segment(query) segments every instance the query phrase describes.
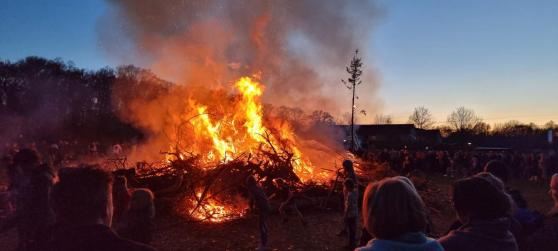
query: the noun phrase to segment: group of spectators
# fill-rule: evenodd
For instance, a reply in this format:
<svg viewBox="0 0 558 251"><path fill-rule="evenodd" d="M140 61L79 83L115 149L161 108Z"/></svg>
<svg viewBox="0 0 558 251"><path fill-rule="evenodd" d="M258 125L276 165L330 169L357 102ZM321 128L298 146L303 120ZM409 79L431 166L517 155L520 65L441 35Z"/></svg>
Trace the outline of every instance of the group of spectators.
<svg viewBox="0 0 558 251"><path fill-rule="evenodd" d="M389 150L386 149L378 151L371 151L363 155L367 160L382 164L386 164L393 170L401 173L406 174L415 170L419 170L430 173L437 173L446 175L452 177L466 177L480 172L487 163L492 160L498 160L505 163L510 177L538 182L539 181L548 180L552 174L558 172L558 157L554 150L528 151L529 152L495 150L491 151L483 151L461 150L454 151L440 150Z"/></svg>
<svg viewBox="0 0 558 251"><path fill-rule="evenodd" d="M80 250L90 251L113 250L155 250L148 245L151 240L152 220L155 215L154 198L152 191L144 188L128 189L126 177L116 176L95 166L83 166L72 168L62 168L55 171L47 165L40 163L37 153L30 149L20 149L8 164L7 173L10 183L8 189L8 206L15 208L0 223L0 233L13 228L17 228L18 238L17 251L32 251L37 250L52 251L57 250L61 251Z"/></svg>
<svg viewBox="0 0 558 251"><path fill-rule="evenodd" d="M486 163L480 173L459 179L451 185L450 200L458 219L443 236L437 239L430 238L431 220L426 206L411 180L403 176L389 177L367 185L362 200L362 220L364 227L359 245L358 251L385 251L389 250L408 251L516 251L520 250L533 251L548 251L558 248L558 174L551 175L549 190L549 194L554 204L548 213L543 215L529 209L520 192L507 186L508 165L501 160L494 159ZM354 235L357 226L352 223L356 204L353 184L358 182L351 162L347 161L342 164L346 173L345 188L345 228L353 228L348 231L349 249L353 250L357 245Z"/></svg>
<svg viewBox="0 0 558 251"><path fill-rule="evenodd" d="M127 154L133 152L137 149L137 140L133 140L129 143L119 143L109 144L96 141L86 142L75 140L62 140L61 140L21 142L6 142L0 146L0 153L3 153L2 161L7 161L21 149L30 149L36 152L42 157L42 161L53 168L59 168L67 166L74 166L84 161L94 161L100 159L104 159L108 160L109 167L116 167L121 168Z"/></svg>
<svg viewBox="0 0 558 251"><path fill-rule="evenodd" d="M521 192L508 186L507 181L521 169L525 155L528 161L532 154L502 152L494 153L457 152L453 153L424 151L383 151L368 157L379 163L385 163L395 170L404 173L420 170L452 174L461 177L451 186L450 199L457 218L446 234L436 240L430 237L431 222L428 209L410 179L403 176L390 177L367 185L363 195L359 195L359 181L351 161L343 161L344 179L343 185L344 211L341 235L347 235L348 249L362 251L400 250L405 251L463 251L467 250L490 251L537 251L555 250L558 245L558 174L553 174L553 153L541 153L538 176L549 180L549 195L555 204L547 214L540 214L530 209ZM104 250L154 250L150 245L155 213L153 192L144 188L129 189L127 179L93 166L53 169L47 164L41 163L36 152L30 149L20 149L8 163L9 201L15 209L8 217L0 221L0 233L16 227L18 235L18 251L51 250L67 251L72 250L99 251ZM288 219L284 210L289 209L295 211L303 226L306 221L296 206L294 194L283 180L276 180L277 192L268 197L254 176L248 176L244 184L251 195L253 205L257 211L261 250L267 249L268 235L267 221L271 210L270 197L275 197L281 201L279 212L284 221ZM364 227L359 237L358 227L361 223Z"/></svg>

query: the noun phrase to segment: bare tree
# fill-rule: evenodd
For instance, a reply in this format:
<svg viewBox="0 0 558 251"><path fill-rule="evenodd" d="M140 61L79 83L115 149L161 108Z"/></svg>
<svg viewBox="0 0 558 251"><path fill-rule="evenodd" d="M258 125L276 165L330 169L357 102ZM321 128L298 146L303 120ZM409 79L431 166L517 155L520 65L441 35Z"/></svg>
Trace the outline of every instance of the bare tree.
<svg viewBox="0 0 558 251"><path fill-rule="evenodd" d="M459 132L471 131L483 120L477 116L474 110L463 107L459 107L448 116L447 121L450 127L456 131Z"/></svg>
<svg viewBox="0 0 558 251"><path fill-rule="evenodd" d="M491 128L489 124L484 122L480 121L472 128L473 133L477 135L487 135L491 132L490 131Z"/></svg>
<svg viewBox="0 0 558 251"><path fill-rule="evenodd" d="M433 117L428 109L424 107L420 106L421 107L416 107L413 112L409 117L409 122L414 124L417 128L422 129L426 129L431 128L434 124L434 122Z"/></svg>
<svg viewBox="0 0 558 251"><path fill-rule="evenodd" d="M355 102L356 86L361 84L360 76L362 75L362 61L358 54L358 49L357 49L350 63L346 68L347 73L349 73L350 75L346 82L343 78L341 81L348 89L352 90L352 94L351 117L350 131L351 138L351 150L354 150L355 146L354 130L355 108L356 110Z"/></svg>
<svg viewBox="0 0 558 251"><path fill-rule="evenodd" d="M520 136L533 135L545 130L547 128L541 128L537 126L537 125L533 123L525 124L519 121L515 120L511 120L501 124L497 124L492 132L494 135L509 136Z"/></svg>
<svg viewBox="0 0 558 251"><path fill-rule="evenodd" d="M333 116L329 113L321 110L315 110L317 111L313 111L309 116L311 120L314 124L325 125L326 125L330 126L335 124L335 120Z"/></svg>
<svg viewBox="0 0 558 251"><path fill-rule="evenodd" d="M389 115L378 114L375 118L375 124L393 124L393 121L391 116Z"/></svg>

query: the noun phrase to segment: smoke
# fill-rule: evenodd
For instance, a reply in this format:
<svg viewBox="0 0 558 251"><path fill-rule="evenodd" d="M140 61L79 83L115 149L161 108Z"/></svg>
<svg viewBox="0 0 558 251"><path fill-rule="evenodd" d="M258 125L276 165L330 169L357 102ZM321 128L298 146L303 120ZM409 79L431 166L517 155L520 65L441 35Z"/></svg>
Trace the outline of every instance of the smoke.
<svg viewBox="0 0 558 251"><path fill-rule="evenodd" d="M359 48L363 55L368 55L367 50L371 45L372 32L379 13L377 6L370 1L303 0L289 1L253 0L242 1L212 0L195 1L177 0L157 1L153 0L108 0L111 8L99 25L99 31L102 43L107 50L107 54L120 62L135 63L146 66L161 78L184 85L223 88L238 76L259 74L266 87L264 102L301 108L307 110L324 110L338 116L350 108L349 93L339 82L348 75L344 71L355 49ZM378 104L376 96L377 83L370 58L364 58L365 66L362 85L359 91L358 110L365 109L372 115Z"/></svg>
<svg viewBox="0 0 558 251"><path fill-rule="evenodd" d="M340 79L348 76L345 69L357 47L363 56L370 55L367 50L371 45L372 32L379 13L378 8L370 1L302 0L288 1L255 0L239 1L217 0L192 1L178 0L107 0L111 8L98 26L101 43L106 49L107 55L118 62L127 64L132 63L148 68L159 78L178 84L169 87L168 91L150 98L121 98L127 92L143 93L150 88L116 88L113 99L124 105L120 112L121 117L141 128L149 135L148 140L130 159L135 160L160 158L159 152L168 149L170 142L185 142L187 149L187 144L196 144L195 134L183 133L185 121L196 116L197 111L190 109L199 104L207 106L212 117L233 112L228 94L234 89L233 82L242 76L254 76L265 85L263 102L276 107L284 106L298 108L309 113L315 110L327 111L337 117L350 109L350 92L341 83ZM363 82L358 91L358 110L365 110L373 115L379 102L376 97L377 83L371 60L364 57ZM310 137L308 133L298 134L307 136L301 147L319 152L310 154L318 159L325 160L333 157L332 149L340 149L339 140L331 144L333 132L324 132L318 137ZM323 144L323 150L317 146L319 141Z"/></svg>

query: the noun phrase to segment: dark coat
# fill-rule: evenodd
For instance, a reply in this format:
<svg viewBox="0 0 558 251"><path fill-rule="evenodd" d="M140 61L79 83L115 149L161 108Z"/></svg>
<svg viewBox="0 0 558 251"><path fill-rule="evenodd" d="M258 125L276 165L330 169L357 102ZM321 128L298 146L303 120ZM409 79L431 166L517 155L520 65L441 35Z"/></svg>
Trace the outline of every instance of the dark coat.
<svg viewBox="0 0 558 251"><path fill-rule="evenodd" d="M87 226L84 226L68 228L58 228L53 231L52 238L45 249L49 251L74 251L78 250L83 251L154 251L155 249L149 246L125 239L120 237L108 227L104 225L91 225Z"/></svg>
<svg viewBox="0 0 558 251"><path fill-rule="evenodd" d="M508 218L500 218L495 220L485 221L474 221L466 224L442 237L438 240L442 245L446 251L469 251L473 250L478 251L517 251L518 247L517 243L512 233L509 231L510 227L510 223Z"/></svg>

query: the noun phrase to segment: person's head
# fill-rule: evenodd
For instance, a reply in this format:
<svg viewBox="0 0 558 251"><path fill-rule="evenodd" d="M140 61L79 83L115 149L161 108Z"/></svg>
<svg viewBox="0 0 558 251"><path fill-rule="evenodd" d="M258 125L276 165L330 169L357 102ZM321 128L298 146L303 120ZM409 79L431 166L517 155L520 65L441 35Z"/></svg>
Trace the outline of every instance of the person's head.
<svg viewBox="0 0 558 251"><path fill-rule="evenodd" d="M349 191L353 191L355 188L355 184L353 180L349 178L347 178L346 180L345 178L344 184L343 182L345 188Z"/></svg>
<svg viewBox="0 0 558 251"><path fill-rule="evenodd" d="M550 186L549 193L551 196L554 202L556 208L558 208L558 173L556 173L552 175L550 182Z"/></svg>
<svg viewBox="0 0 558 251"><path fill-rule="evenodd" d="M344 160L342 164L343 168L345 171L346 172L350 172L350 173L354 172L353 163L351 160L345 159L347 160Z"/></svg>
<svg viewBox="0 0 558 251"><path fill-rule="evenodd" d="M469 178L465 178L457 181L453 184L451 192L452 200L454 208L461 222L465 223L474 220L489 220L503 217L509 214L512 207L511 201L509 197L503 189L492 183L486 177L474 176Z"/></svg>
<svg viewBox="0 0 558 251"><path fill-rule="evenodd" d="M486 164L484 168L484 172L488 172L497 177L502 181L505 183L507 183L509 177L507 165L502 161L500 160L491 160Z"/></svg>
<svg viewBox="0 0 558 251"><path fill-rule="evenodd" d="M59 182L54 185L52 192L52 203L58 222L62 224L75 225L104 224L110 227L112 220L112 213L113 209L112 200L112 175L104 171L93 166L83 166L76 168L64 168L59 171Z"/></svg>
<svg viewBox="0 0 558 251"><path fill-rule="evenodd" d="M132 193L130 204L130 211L146 211L150 213L150 215L154 216L154 196L150 189L140 188L142 189L135 189Z"/></svg>
<svg viewBox="0 0 558 251"><path fill-rule="evenodd" d="M384 179L380 181L369 184L366 189L364 194L363 209L364 224L369 233L379 239L394 239L406 233L424 231L427 225L427 215L424 203L410 180L405 177L398 176Z"/></svg>

